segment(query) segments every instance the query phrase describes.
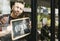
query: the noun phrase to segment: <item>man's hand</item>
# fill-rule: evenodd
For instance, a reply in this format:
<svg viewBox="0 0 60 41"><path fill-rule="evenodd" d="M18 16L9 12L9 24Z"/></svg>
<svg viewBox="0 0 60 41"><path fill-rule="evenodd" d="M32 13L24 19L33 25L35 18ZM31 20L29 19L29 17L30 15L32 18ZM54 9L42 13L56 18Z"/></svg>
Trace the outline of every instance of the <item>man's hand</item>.
<svg viewBox="0 0 60 41"><path fill-rule="evenodd" d="M1 19L1 23L4 24L8 23L8 17L6 16Z"/></svg>

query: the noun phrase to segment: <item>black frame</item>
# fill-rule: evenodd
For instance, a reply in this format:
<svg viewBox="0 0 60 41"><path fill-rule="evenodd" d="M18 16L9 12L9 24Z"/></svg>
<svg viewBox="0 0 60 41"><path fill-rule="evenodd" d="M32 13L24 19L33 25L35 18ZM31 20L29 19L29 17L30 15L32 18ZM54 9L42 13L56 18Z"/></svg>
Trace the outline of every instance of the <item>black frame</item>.
<svg viewBox="0 0 60 41"><path fill-rule="evenodd" d="M50 41L55 41L55 0L51 0L51 31L50 29L51 33L51 37Z"/></svg>
<svg viewBox="0 0 60 41"><path fill-rule="evenodd" d="M31 37L30 35L31 39L28 41L37 41L37 0L31 0L31 27L32 25L31 32Z"/></svg>
<svg viewBox="0 0 60 41"><path fill-rule="evenodd" d="M58 22L59 20L58 29L58 41L60 41L60 1L59 3L60 0L58 0Z"/></svg>

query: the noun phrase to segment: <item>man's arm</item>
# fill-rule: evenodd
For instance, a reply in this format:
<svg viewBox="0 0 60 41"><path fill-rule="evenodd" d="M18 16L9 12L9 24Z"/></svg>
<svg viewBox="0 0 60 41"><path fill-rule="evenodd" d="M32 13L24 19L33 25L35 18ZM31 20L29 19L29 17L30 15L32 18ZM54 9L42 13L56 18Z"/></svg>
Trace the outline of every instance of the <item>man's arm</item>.
<svg viewBox="0 0 60 41"><path fill-rule="evenodd" d="M4 31L0 31L0 37L1 37L6 35L10 32L6 30Z"/></svg>
<svg viewBox="0 0 60 41"><path fill-rule="evenodd" d="M0 31L0 37L4 36L10 33L11 31L11 27L9 25L6 30L2 31Z"/></svg>

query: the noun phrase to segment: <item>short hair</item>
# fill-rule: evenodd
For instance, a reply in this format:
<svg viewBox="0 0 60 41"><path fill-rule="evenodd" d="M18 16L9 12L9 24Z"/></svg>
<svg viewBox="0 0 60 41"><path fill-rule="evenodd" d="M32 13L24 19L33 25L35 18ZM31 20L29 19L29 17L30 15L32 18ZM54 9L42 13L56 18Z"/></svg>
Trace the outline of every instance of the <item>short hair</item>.
<svg viewBox="0 0 60 41"><path fill-rule="evenodd" d="M25 5L25 2L24 1L20 1L16 0L18 1L10 1L10 6L12 10L12 7L16 2L21 3Z"/></svg>

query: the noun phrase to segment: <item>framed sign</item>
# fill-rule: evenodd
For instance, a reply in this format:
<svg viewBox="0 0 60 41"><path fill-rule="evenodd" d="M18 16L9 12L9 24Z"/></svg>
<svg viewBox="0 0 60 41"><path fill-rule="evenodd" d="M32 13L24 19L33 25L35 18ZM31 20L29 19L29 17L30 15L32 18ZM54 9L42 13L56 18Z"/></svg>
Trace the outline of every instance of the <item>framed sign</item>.
<svg viewBox="0 0 60 41"><path fill-rule="evenodd" d="M12 40L15 40L26 36L30 34L31 29L29 23L30 23L30 19L28 18L21 18L19 19L11 20L11 25L12 29L11 33L12 31L11 36L12 34Z"/></svg>

